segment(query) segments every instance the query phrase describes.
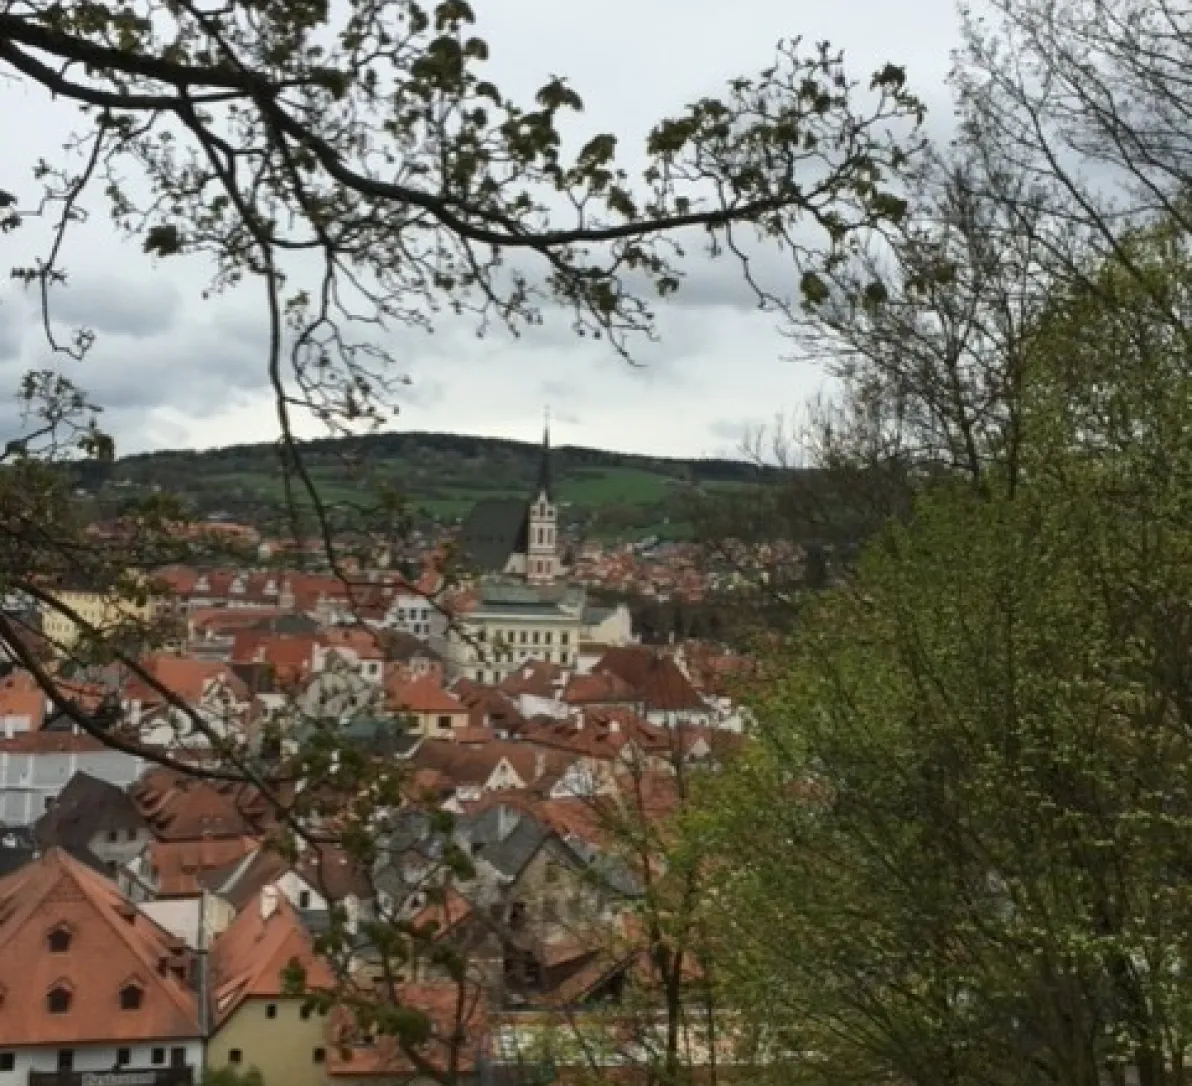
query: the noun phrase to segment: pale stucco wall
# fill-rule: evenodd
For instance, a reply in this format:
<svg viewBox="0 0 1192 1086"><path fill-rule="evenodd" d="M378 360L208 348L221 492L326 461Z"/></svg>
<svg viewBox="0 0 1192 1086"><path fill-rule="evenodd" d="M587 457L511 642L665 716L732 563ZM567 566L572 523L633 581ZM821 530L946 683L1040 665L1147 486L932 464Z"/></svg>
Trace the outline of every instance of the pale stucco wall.
<svg viewBox="0 0 1192 1086"><path fill-rule="evenodd" d="M261 1073L266 1086L322 1086L327 1081L326 1064L315 1060L315 1049L328 1050L326 1017L313 1010L305 1021L301 1016L302 999L295 997L250 999L240 1006L229 1019L220 1026L209 1042L207 1056L208 1067L215 1069L229 1065L229 1052L238 1048L242 1055L239 1066L243 1071L255 1066ZM276 1007L276 1018L267 1017L270 1004Z"/></svg>

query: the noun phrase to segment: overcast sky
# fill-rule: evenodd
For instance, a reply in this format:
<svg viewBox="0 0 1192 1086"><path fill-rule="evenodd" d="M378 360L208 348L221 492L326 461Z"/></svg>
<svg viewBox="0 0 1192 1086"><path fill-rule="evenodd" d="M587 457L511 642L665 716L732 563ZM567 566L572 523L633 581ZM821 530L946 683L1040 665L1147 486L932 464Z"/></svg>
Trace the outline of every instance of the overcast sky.
<svg viewBox="0 0 1192 1086"><path fill-rule="evenodd" d="M562 324L516 342L454 326L402 338L402 357L412 379L395 429L448 431L537 439L544 406L550 405L555 442L673 455L719 455L734 450L745 427L793 410L824 387L823 375L812 365L783 360L789 350L770 316L756 312L726 267L693 273L692 288L660 314L660 343L639 345L632 368L603 346L570 338ZM702 94L717 93L729 77L755 72L771 61L776 40L800 34L844 48L851 72L865 75L888 61L906 65L911 86L933 107L936 127L950 111L944 82L959 25L952 0L834 0L603 0L598 4L536 0L474 0L482 32L489 40L496 83L522 100L553 74L566 74L585 101L585 127L616 132L623 144L639 142L654 121ZM88 324L100 337L86 363L67 370L102 404L121 453L167 447L208 447L276 437L273 407L264 387L259 296L246 292L203 302L202 275L178 260L157 265L107 230L100 215L79 234L70 256L71 286L59 293L56 312L64 321ZM69 127L69 107L53 106L37 91L0 83L0 188L32 192L23 164L56 156ZM23 370L48 363L37 310L4 276L0 283L0 400L12 395ZM31 231L0 237L0 258L23 260ZM0 429L11 428L12 411L0 407Z"/></svg>

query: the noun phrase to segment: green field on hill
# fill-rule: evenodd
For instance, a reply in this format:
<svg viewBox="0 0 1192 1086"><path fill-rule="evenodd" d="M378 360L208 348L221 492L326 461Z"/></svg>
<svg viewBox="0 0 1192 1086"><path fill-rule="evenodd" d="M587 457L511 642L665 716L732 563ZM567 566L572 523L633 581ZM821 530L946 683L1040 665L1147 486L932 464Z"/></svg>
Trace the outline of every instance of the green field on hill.
<svg viewBox="0 0 1192 1086"><path fill-rule="evenodd" d="M457 435L405 433L313 442L306 446L305 463L324 503L345 509L375 506L383 490L400 494L406 513L415 521L450 523L462 518L474 503L485 498L529 498L538 478L541 450L536 444ZM552 476L564 523L582 528L587 535L618 538L655 534L678 539L689 533L691 501L700 494L760 484L766 475L750 464L730 460L657 458L567 446L551 451ZM101 477L86 479L85 486L105 507L120 504L154 487L182 497L199 513L259 521L283 507L286 490L277 449L269 444L202 451L173 451L127 457L114 463Z"/></svg>

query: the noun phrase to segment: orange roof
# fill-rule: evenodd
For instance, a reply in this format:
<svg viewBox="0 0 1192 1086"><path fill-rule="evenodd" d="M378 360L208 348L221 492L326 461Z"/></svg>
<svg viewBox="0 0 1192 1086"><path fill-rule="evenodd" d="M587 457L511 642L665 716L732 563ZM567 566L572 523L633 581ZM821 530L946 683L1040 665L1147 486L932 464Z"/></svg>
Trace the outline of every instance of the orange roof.
<svg viewBox="0 0 1192 1086"><path fill-rule="evenodd" d="M321 641L330 649L343 648L351 652L360 659L382 660L384 656L379 637L375 632L365 629L353 627L335 627L322 632Z"/></svg>
<svg viewBox="0 0 1192 1086"><path fill-rule="evenodd" d="M562 695L562 700L572 705L608 703L631 703L637 698L633 687L618 675L612 672L572 676Z"/></svg>
<svg viewBox="0 0 1192 1086"><path fill-rule="evenodd" d="M250 785L229 782L221 783L200 780L166 769L155 768L144 775L130 790L130 794L157 837L166 841L229 838L252 834L271 824L276 816L268 800Z"/></svg>
<svg viewBox="0 0 1192 1086"><path fill-rule="evenodd" d="M276 606L263 604L259 606L227 608L205 608L191 611L188 617L189 626L192 631L204 630L213 632L220 631L232 631L251 626L265 619L290 613Z"/></svg>
<svg viewBox="0 0 1192 1086"><path fill-rule="evenodd" d="M449 886L445 889L442 901L429 903L410 920L411 926L424 936L443 937L472 913L472 904L453 888Z"/></svg>
<svg viewBox="0 0 1192 1086"><path fill-rule="evenodd" d="M30 730L37 730L43 726L46 710L46 696L29 672L17 670L0 681L0 716L28 717Z"/></svg>
<svg viewBox="0 0 1192 1086"><path fill-rule="evenodd" d="M308 989L329 989L336 981L327 963L315 953L311 938L287 900L275 886L266 886L241 911L233 923L215 942L211 956L212 988L215 1022L220 1025L246 1000L252 998L275 998L288 994L283 979L284 972L296 960L305 970Z"/></svg>
<svg viewBox="0 0 1192 1086"><path fill-rule="evenodd" d="M70 1045L90 1042L115 1043L198 1037L200 1030L197 1000L185 981L163 964L176 964L186 973L188 958L173 937L129 903L114 885L61 850L53 847L41 858L0 880L0 1011L4 1042L10 1045ZM54 988L69 992L69 1005L65 1013L51 1013L46 1000ZM142 992L138 1009L122 1009L121 992L134 985ZM64 932L65 950L51 952L49 938L54 930Z"/></svg>
<svg viewBox="0 0 1192 1086"><path fill-rule="evenodd" d="M271 665L279 677L285 680L297 679L306 674L312 666L314 650L319 638L307 635L290 636L255 630L241 630L235 636L231 656L232 662L239 663L261 662Z"/></svg>
<svg viewBox="0 0 1192 1086"><path fill-rule="evenodd" d="M431 1034L424 1044L413 1046L420 1058L441 1072L449 1067L453 1046L457 1054L455 1069L466 1074L475 1068L487 1024L487 1008L483 991L473 984L405 984L398 993L400 1005L426 1014ZM327 1072L333 1076L381 1076L391 1079L397 1075L404 1081L419 1071L393 1036L380 1036L363 1045L349 1009L342 1007L332 1013L333 1042L327 1054Z"/></svg>
<svg viewBox="0 0 1192 1086"><path fill-rule="evenodd" d="M597 672L612 672L631 686L649 710L669 712L705 711L707 706L671 656L647 646L633 645L610 648L592 669Z"/></svg>
<svg viewBox="0 0 1192 1086"><path fill-rule="evenodd" d="M156 874L157 891L161 897L188 896L198 894L202 888L198 877L201 873L226 866L242 858L257 848L257 842L248 836L215 840L151 842L147 850L150 863Z"/></svg>
<svg viewBox="0 0 1192 1086"><path fill-rule="evenodd" d="M245 685L226 664L216 661L206 661L158 653L141 661L142 667L162 686L191 706L199 703L207 691L215 684L225 687L238 702L247 701L249 696ZM134 675L126 688L126 696L150 703L164 702L164 695Z"/></svg>
<svg viewBox="0 0 1192 1086"><path fill-rule="evenodd" d="M393 711L424 714L466 715L468 711L466 706L431 678L419 678L403 683L396 677L386 685L386 703Z"/></svg>
<svg viewBox="0 0 1192 1086"><path fill-rule="evenodd" d="M538 660L530 660L506 677L499 685L498 689L511 695L526 694L546 698L550 698L554 696L557 683L562 679L564 672L560 665Z"/></svg>

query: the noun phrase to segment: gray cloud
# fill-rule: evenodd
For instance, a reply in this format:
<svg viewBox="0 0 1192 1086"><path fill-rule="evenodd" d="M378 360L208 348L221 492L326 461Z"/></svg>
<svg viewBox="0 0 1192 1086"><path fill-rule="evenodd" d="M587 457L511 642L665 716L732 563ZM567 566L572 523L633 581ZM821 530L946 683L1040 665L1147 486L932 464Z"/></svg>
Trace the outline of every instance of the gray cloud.
<svg viewBox="0 0 1192 1086"><path fill-rule="evenodd" d="M15 299L0 295L0 363L20 356L25 336L27 318L23 308Z"/></svg>
<svg viewBox="0 0 1192 1086"><path fill-rule="evenodd" d="M164 278L151 279L114 277L100 277L91 272L78 276L72 276L64 286L55 289L52 296L52 314L56 323L89 328L99 332L136 338L143 338L160 334L172 328L179 314L182 298L175 284Z"/></svg>
<svg viewBox="0 0 1192 1086"><path fill-rule="evenodd" d="M771 314L760 314L733 258L708 262L698 238L691 238L685 284L673 301L657 304L660 342L634 341L632 368L603 343L575 337L567 314L548 306L547 323L514 340L498 328L479 339L474 325L447 318L431 336L400 328L387 340L411 384L400 389L402 429L449 430L536 439L549 401L558 441L676 454L720 450L740 439L738 424L794 408L823 384L814 368L781 363L788 349ZM589 20L577 38L574 11L551 0L496 0L476 7L494 58L488 74L508 93L525 100L555 72L566 72L587 106L564 136L571 147L598 131L615 131L631 171L640 164L642 140L653 123L705 94L720 94L727 79L766 67L778 38L825 39L845 48L852 72L860 79L887 61L906 64L911 84L936 108L931 125L949 113L944 83L957 33L952 0L922 0L914 19L888 0L853 0L849 4L792 6L784 0L739 0L728 20L721 0L606 0L600 20ZM209 267L186 258L153 265L136 247L111 235L98 203L69 243L70 285L55 293L56 317L63 327L86 324L101 334L85 364L63 368L107 407L105 420L125 450L180 445L208 446L273 438L277 429L265 372L262 305L258 287L252 283L213 303L199 301ZM11 94L18 107L0 112L0 144L19 171L42 157L58 161L71 110L18 83ZM15 406L8 397L23 370L46 360L35 312L22 300L0 299L0 428L9 427ZM758 266L768 286L793 285L793 268L782 256L767 252ZM37 241L37 225L19 231L21 247Z"/></svg>

